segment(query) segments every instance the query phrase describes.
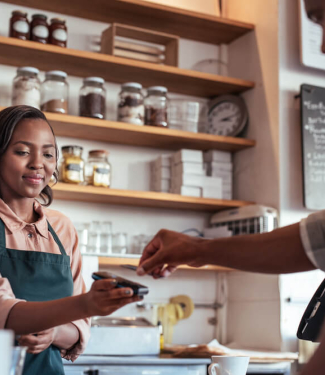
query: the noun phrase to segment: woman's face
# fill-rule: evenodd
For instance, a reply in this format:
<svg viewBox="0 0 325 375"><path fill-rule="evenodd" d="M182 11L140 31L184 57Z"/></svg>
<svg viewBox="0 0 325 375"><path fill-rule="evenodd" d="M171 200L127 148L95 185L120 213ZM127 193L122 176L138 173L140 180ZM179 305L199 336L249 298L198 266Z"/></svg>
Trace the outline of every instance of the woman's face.
<svg viewBox="0 0 325 375"><path fill-rule="evenodd" d="M56 168L56 158L55 139L49 126L43 119L23 119L16 127L7 149L0 159L0 188L1 194L4 199L18 198L36 198L48 183Z"/></svg>
<svg viewBox="0 0 325 375"><path fill-rule="evenodd" d="M318 24L323 28L323 37L322 48L322 52L325 53L325 1L323 0L305 0L305 6L308 17L313 21Z"/></svg>

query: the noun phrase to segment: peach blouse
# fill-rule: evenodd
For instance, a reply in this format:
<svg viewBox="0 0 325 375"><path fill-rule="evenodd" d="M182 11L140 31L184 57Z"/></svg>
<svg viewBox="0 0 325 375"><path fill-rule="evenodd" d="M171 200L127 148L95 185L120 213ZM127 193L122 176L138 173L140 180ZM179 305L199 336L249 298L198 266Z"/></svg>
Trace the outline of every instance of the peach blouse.
<svg viewBox="0 0 325 375"><path fill-rule="evenodd" d="M64 215L60 212L43 207L39 202L35 201L34 206L34 210L39 216L38 222L32 223L26 223L17 216L1 198L0 201L0 217L5 225L6 244L7 248L20 250L46 252L48 253L61 254L58 246L54 239L48 230L47 219L56 233L70 258L70 263L74 286L73 295L85 293L86 289L81 274L82 259L78 246L78 238L77 233L71 221ZM90 319L85 319L72 322L77 328L79 332L79 340L73 347L68 350L61 350L61 354L63 358L74 361L84 350L89 339L90 335ZM0 276L0 329L4 328L10 311L15 304L22 301L15 298L8 279L4 278Z"/></svg>

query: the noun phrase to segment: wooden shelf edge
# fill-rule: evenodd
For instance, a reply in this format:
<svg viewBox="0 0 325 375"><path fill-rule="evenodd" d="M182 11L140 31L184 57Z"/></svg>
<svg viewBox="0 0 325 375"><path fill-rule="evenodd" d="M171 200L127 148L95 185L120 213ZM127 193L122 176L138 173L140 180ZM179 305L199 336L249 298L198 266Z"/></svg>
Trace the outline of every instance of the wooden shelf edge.
<svg viewBox="0 0 325 375"><path fill-rule="evenodd" d="M215 44L230 43L246 33L254 29L254 25L244 22L238 21L174 7L138 0L111 0L107 1L97 0L93 0L91 8L88 5L84 6L85 1L75 0L70 0L67 2L63 0L55 0L48 2L37 0L6 0L3 2L51 11L58 12L77 17L94 20L107 23L117 22L146 28L162 32L170 32L184 38Z"/></svg>
<svg viewBox="0 0 325 375"><path fill-rule="evenodd" d="M207 97L223 93L235 92L239 93L251 89L255 86L254 82L237 78L228 77L162 65L144 62L98 53L59 47L52 45L46 45L31 41L25 41L8 37L0 36L0 45L4 50L0 57L0 63L4 64L17 66L18 62L17 57L17 52L23 52L22 58L27 58L26 64L36 64L41 70L46 69L53 68L53 62L58 56L65 62L61 69L65 70L69 74L83 77L92 73L90 67L95 70L100 69L99 73L108 81L120 83L126 79L119 76L128 72L134 74L141 76L145 87L147 83L153 83L154 79L150 75L154 74L156 82L158 81L163 82L168 80L167 85L172 92L185 93L190 94L189 87L192 87L193 92L192 95ZM120 69L119 73L113 75L110 71L115 68Z"/></svg>
<svg viewBox="0 0 325 375"><path fill-rule="evenodd" d="M256 146L256 141L249 139L212 135L203 133L198 133L148 126L140 126L114 121L102 120L76 116L59 114L44 112L48 120L54 129L56 136L63 136L98 141L104 141L127 145L151 147L157 147L165 149L177 150L183 148L190 148L205 151L211 149L223 150L231 152L235 152ZM0 107L0 111L6 107Z"/></svg>
<svg viewBox="0 0 325 375"><path fill-rule="evenodd" d="M55 199L90 202L95 203L106 203L116 205L120 205L155 208L174 209L201 211L208 211L215 212L221 210L244 206L254 203L235 200L229 200L202 198L189 197L176 194L152 192L150 191L138 191L111 189L89 186L77 185L62 183L58 183L53 187Z"/></svg>
<svg viewBox="0 0 325 375"><path fill-rule="evenodd" d="M132 265L137 266L139 262L139 259L129 258L107 257L100 257L99 260L99 267L103 269L106 269L110 267L117 267L123 265ZM184 265L177 268L180 269L185 270L200 271L229 272L233 271L232 269L224 267L216 266L209 265L198 268L191 267L187 266Z"/></svg>

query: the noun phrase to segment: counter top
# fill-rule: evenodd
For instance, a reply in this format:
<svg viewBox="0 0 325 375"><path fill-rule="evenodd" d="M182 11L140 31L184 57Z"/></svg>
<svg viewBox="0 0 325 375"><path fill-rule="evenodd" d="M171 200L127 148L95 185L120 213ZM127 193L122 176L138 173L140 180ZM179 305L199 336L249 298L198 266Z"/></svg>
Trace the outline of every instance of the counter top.
<svg viewBox="0 0 325 375"><path fill-rule="evenodd" d="M104 356L82 355L73 363L69 361L63 360L64 365L94 365L92 364L101 365L207 365L211 363L211 360L206 358L162 358L155 356Z"/></svg>

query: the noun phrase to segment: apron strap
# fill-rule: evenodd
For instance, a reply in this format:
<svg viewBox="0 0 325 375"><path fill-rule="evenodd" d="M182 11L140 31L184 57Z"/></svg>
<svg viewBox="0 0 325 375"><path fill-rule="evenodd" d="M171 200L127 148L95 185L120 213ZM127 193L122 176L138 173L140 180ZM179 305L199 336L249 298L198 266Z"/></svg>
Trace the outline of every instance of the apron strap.
<svg viewBox="0 0 325 375"><path fill-rule="evenodd" d="M55 241L59 247L60 251L62 255L67 255L65 250L61 242L56 233L48 221L47 220L48 226L48 228Z"/></svg>
<svg viewBox="0 0 325 375"><path fill-rule="evenodd" d="M0 247L6 248L6 244L5 231L5 227L4 223L1 218L0 221Z"/></svg>

